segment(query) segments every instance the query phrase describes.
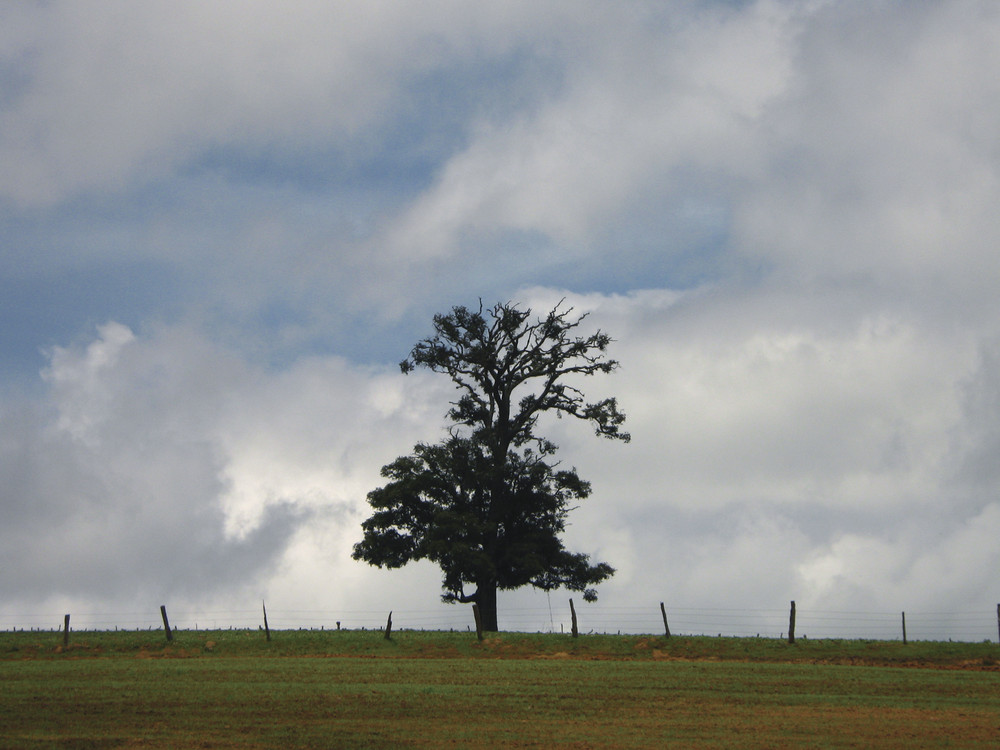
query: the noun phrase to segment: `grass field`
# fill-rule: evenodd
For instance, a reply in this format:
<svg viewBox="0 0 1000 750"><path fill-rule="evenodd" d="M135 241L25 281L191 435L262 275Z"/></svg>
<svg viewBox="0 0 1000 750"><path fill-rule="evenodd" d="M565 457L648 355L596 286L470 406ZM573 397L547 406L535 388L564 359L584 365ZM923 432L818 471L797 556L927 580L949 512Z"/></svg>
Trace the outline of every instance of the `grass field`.
<svg viewBox="0 0 1000 750"><path fill-rule="evenodd" d="M278 631L269 643L259 631L183 631L168 645L162 632L74 632L66 650L58 633L0 633L0 748L238 748L493 747L625 748L700 747L996 747L1000 741L1000 647L994 644L801 640L796 645L762 639L502 634L480 643L470 633L398 632L387 642L378 631Z"/></svg>

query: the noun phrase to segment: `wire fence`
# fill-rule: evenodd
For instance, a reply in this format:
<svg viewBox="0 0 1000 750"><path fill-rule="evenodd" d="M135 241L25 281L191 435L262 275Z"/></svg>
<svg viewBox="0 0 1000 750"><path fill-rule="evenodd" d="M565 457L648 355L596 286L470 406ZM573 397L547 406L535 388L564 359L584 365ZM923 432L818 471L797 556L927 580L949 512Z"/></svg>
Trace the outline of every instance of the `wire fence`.
<svg viewBox="0 0 1000 750"><path fill-rule="evenodd" d="M786 638L791 627L789 608L759 609L661 607L658 602L645 606L612 607L589 604L576 604L580 633L635 634L665 634L667 626L672 635L702 635L726 637ZM1000 604L995 612L870 612L797 609L794 628L796 637L886 640L945 640L968 641L1000 640ZM375 610L267 610L269 626L272 630L381 629L392 607ZM175 630L259 629L263 623L263 611L260 607L242 610L177 609L169 612L170 627ZM442 606L435 609L392 610L395 630L475 630L470 606ZM570 632L571 616L568 606L500 609L499 629L514 632ZM72 612L72 630L156 630L164 627L159 608L152 605L148 611ZM0 613L0 630L62 630L65 613L46 612L24 613Z"/></svg>
<svg viewBox="0 0 1000 750"><path fill-rule="evenodd" d="M667 624L663 620L663 613L657 606L639 607L578 607L580 632L617 633L664 633L668 625L671 634L780 638L788 637L791 614L789 608L761 609L695 608L666 607ZM869 612L818 610L799 609L796 614L795 632L801 637L887 640L902 639L904 622L908 640L962 640L973 641L1000 639L1000 615L988 611L980 613L932 612ZM530 624L539 620L539 610L516 610L505 613L512 630L535 630ZM550 621L548 630L568 630L568 611Z"/></svg>

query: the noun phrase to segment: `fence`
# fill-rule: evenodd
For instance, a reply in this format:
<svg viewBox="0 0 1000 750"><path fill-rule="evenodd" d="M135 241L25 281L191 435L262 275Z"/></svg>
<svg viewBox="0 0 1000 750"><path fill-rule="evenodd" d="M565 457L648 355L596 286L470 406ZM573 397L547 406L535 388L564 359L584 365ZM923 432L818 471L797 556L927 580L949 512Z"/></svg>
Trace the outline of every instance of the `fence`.
<svg viewBox="0 0 1000 750"><path fill-rule="evenodd" d="M797 637L889 640L949 640L979 641L1000 638L1000 604L995 612L868 612L796 609L794 631ZM664 613L668 619L670 634L782 638L790 636L790 608L752 609L661 607L653 603L646 607L605 607L577 604L580 631L603 633L665 633ZM501 628L513 630L544 630L569 632L569 607L553 615L544 628L536 625L543 613L539 610L510 610L501 613Z"/></svg>
<svg viewBox="0 0 1000 750"><path fill-rule="evenodd" d="M791 614L788 607L765 609L693 608L664 606L652 601L648 606L610 607L577 602L575 609L580 633L665 634L668 620L670 634L778 638L827 638L887 640L948 640L969 641L1000 640L1000 603L995 612L868 612L798 609ZM408 610L389 607L375 610L267 610L270 630L311 629L379 629L385 626L387 612L392 611L396 630L474 630L472 608L443 605L435 610ZM255 629L264 627L263 607L241 610L169 610L169 627L173 630ZM153 605L143 612L74 612L70 623L73 630L157 630L165 627L166 610ZM500 630L519 632L571 632L570 604L563 599L561 605L548 608L501 608L499 619ZM64 613L45 612L39 613L0 613L0 630L63 630L68 625Z"/></svg>

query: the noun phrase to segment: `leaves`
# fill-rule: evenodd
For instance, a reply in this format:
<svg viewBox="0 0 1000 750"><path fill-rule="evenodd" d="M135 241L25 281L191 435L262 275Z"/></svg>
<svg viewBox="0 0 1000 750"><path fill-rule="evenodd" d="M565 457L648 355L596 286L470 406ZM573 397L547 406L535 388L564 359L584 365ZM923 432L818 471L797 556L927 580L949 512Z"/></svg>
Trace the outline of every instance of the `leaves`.
<svg viewBox="0 0 1000 750"><path fill-rule="evenodd" d="M381 469L388 483L368 494L374 514L362 524L364 539L355 545L353 557L389 569L423 558L441 565L445 601L470 601L463 591L466 584L511 589L529 585L548 590L562 586L583 593L586 601L597 598L592 586L610 577L615 570L605 563L590 564L589 556L566 551L560 538L568 512L589 495L592 487L572 470L559 470L545 459L554 454L557 446L534 432L540 415L549 412L590 422L599 436L628 442L631 436L621 429L626 417L613 397L589 404L580 388L566 380L615 371L620 363L605 356L612 338L600 331L584 336L577 331L586 318L559 304L542 318L531 322L531 312L505 302L484 311L481 302L478 311L456 306L449 314L434 316L434 335L417 343L400 366L404 374L421 367L449 375L459 392L447 415L454 425L447 440L437 445L417 444L412 455L399 458Z"/></svg>
<svg viewBox="0 0 1000 750"><path fill-rule="evenodd" d="M598 435L628 442L631 436L620 429L626 418L613 398L588 405L581 390L564 382L566 377L615 372L620 363L605 356L612 339L601 331L583 337L576 332L587 316L572 317L573 309L558 305L542 319L529 323L530 310L521 311L510 303L496 305L488 311L473 312L464 307L455 307L450 315L437 315L434 319L435 335L418 343L400 366L404 374L420 366L449 375L461 392L448 416L454 422L480 432L498 455L504 455L511 445L518 446L537 439L533 433L539 415L545 411L593 422Z"/></svg>

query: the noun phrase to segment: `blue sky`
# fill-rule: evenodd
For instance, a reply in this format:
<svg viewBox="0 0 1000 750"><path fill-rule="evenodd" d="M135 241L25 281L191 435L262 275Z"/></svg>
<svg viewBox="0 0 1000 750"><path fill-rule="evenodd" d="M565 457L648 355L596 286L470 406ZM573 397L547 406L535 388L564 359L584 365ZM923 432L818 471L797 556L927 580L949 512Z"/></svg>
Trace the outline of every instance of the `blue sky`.
<svg viewBox="0 0 1000 750"><path fill-rule="evenodd" d="M7 3L0 11L0 498L6 522L0 536L0 596L8 619L23 611L113 611L167 598L188 609L268 598L276 609L336 611L359 599L439 612L437 573L422 567L388 575L348 559L381 465L442 431L449 385L421 375L403 378L395 365L428 330L432 315L460 304L512 299L541 310L564 297L614 336L622 372L587 387L620 397L635 439L630 446L609 446L561 421L547 427L596 491L570 527L571 544L620 568L600 599L611 607L667 598L683 606L783 606L989 613L1000 594L990 575L1000 562L997 475L1000 328L998 248L1000 8L984 0L915 3L790 0L603 3L292 3L108 2ZM538 603L527 593L507 605Z"/></svg>

